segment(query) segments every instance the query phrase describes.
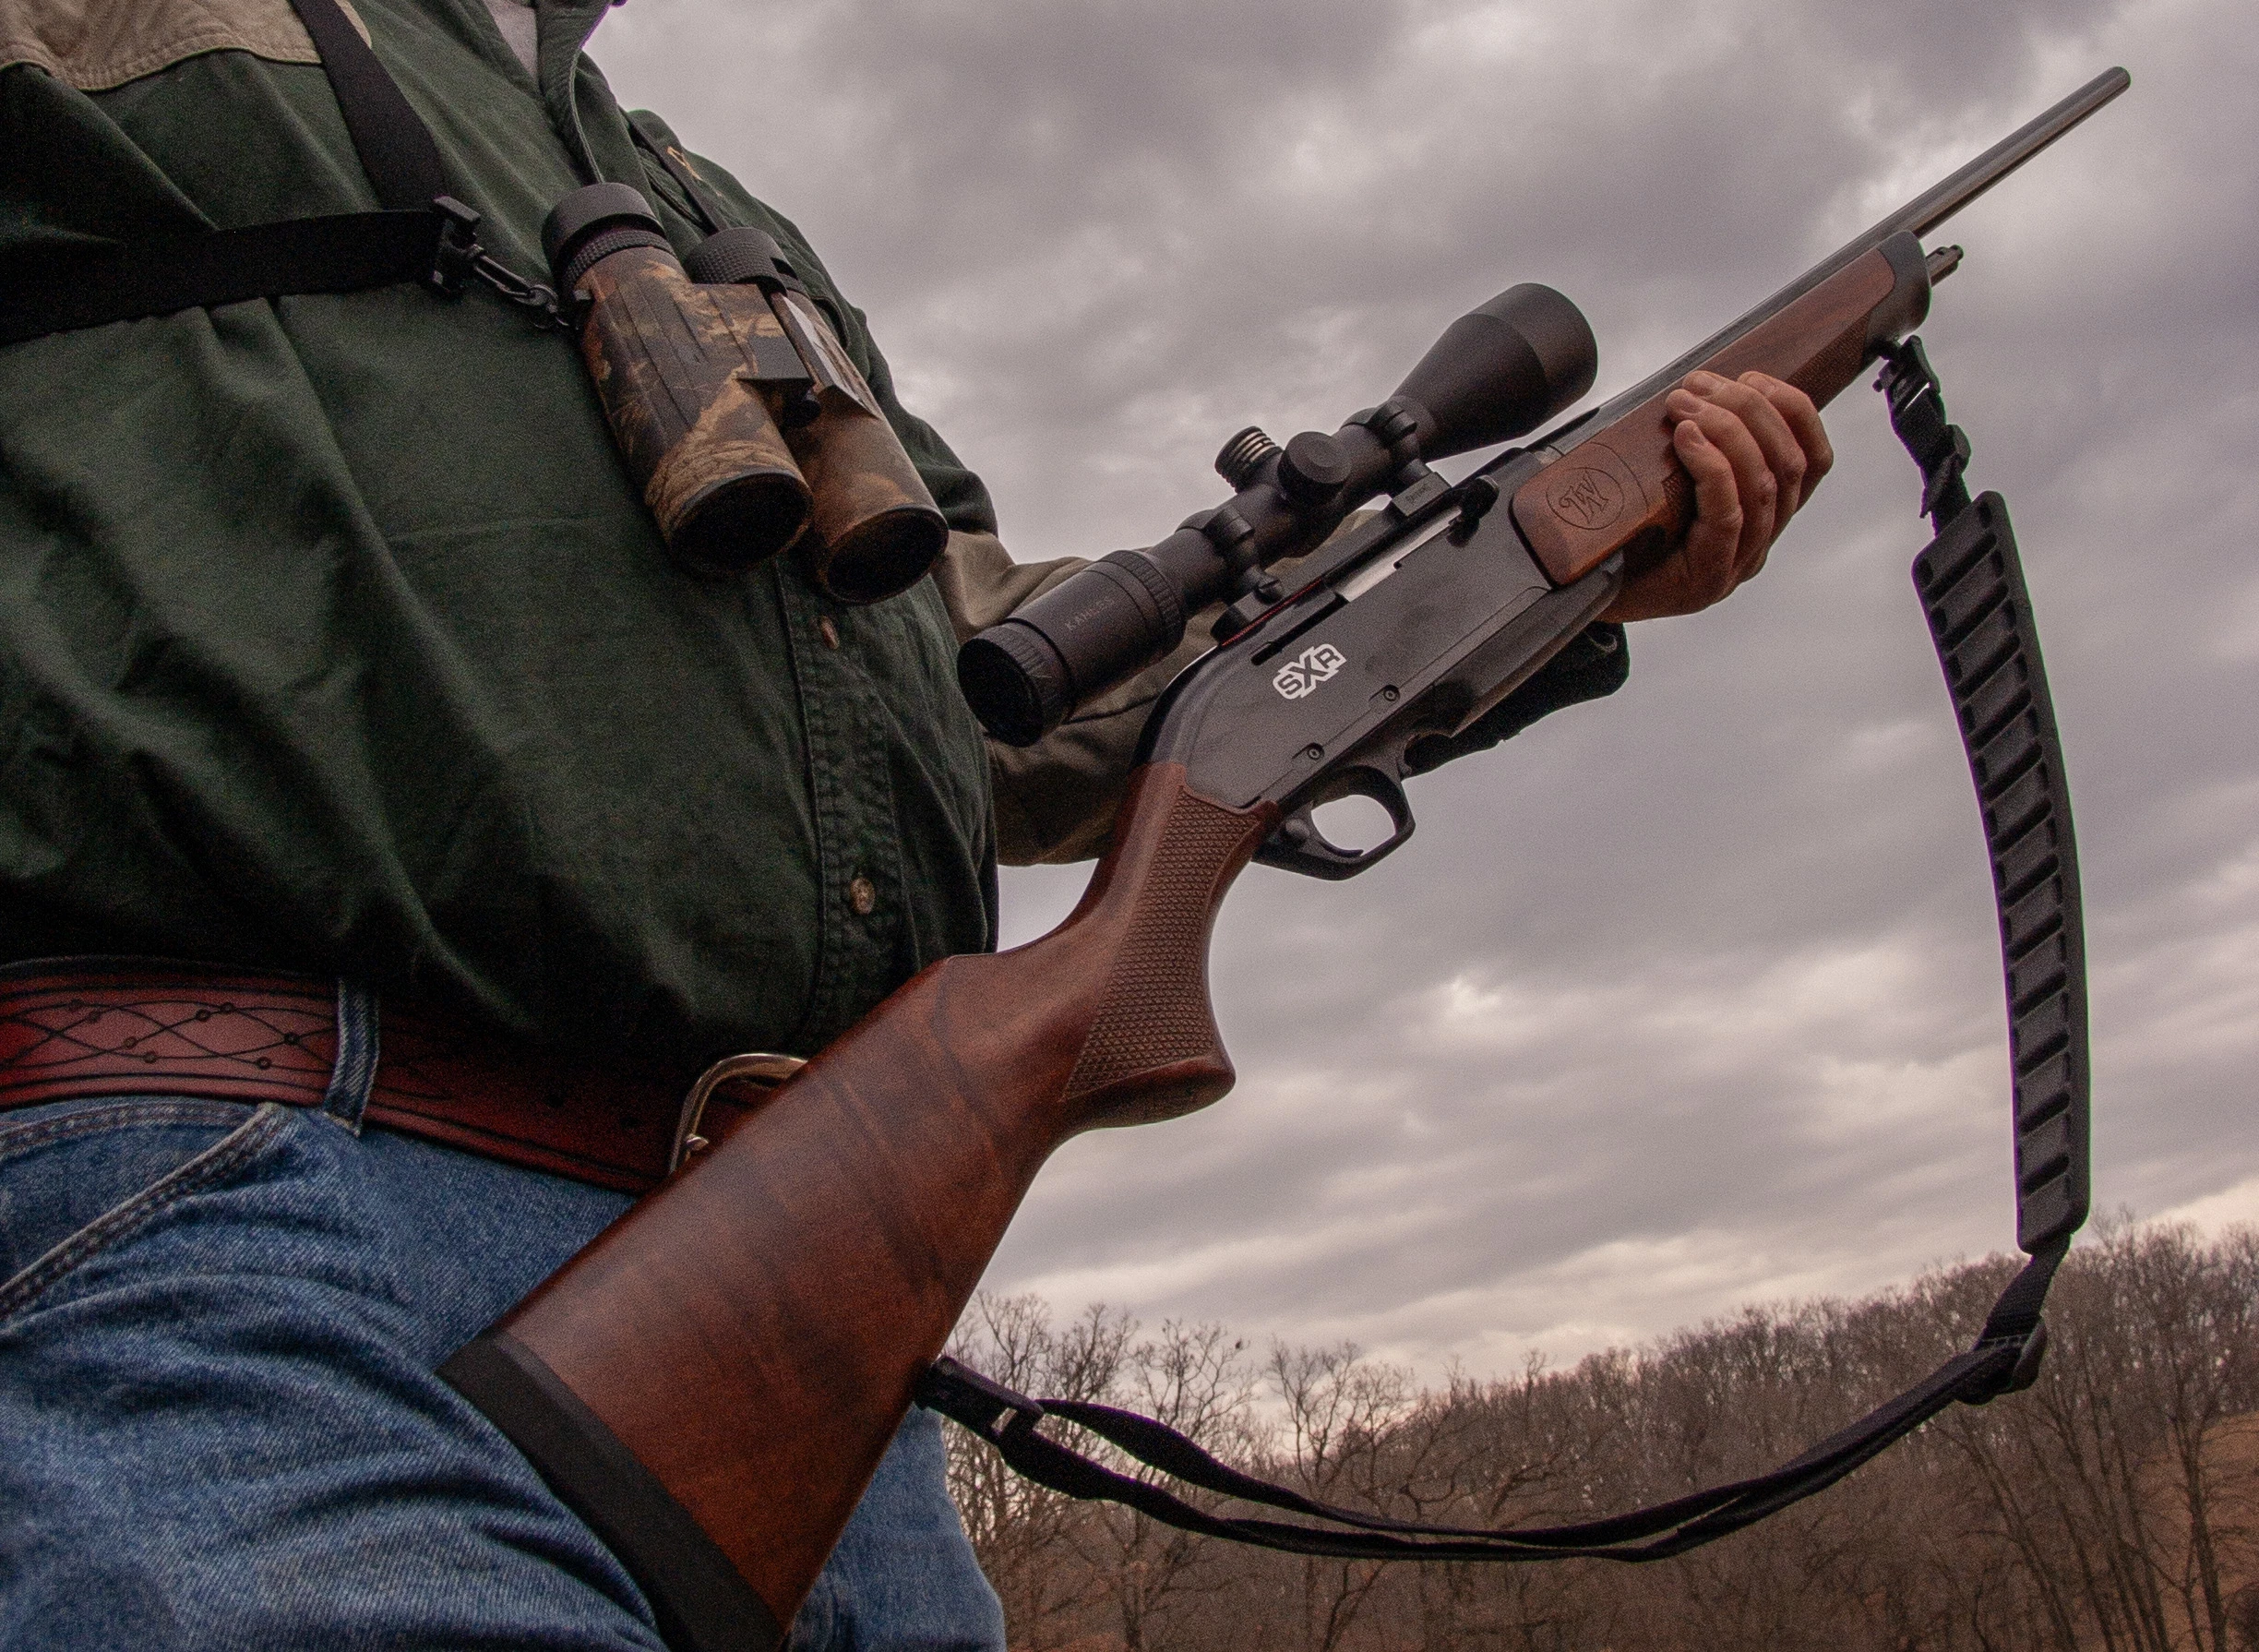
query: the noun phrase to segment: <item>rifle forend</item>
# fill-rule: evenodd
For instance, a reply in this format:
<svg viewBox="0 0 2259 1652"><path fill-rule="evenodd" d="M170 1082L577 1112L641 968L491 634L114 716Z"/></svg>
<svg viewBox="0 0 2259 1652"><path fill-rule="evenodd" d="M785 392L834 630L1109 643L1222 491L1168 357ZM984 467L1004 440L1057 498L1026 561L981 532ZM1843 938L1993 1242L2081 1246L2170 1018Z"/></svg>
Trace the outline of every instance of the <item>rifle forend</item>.
<svg viewBox="0 0 2259 1652"><path fill-rule="evenodd" d="M1687 375L1701 368L1729 378L1754 368L1793 383L1823 406L1858 377L1871 359L1917 328L1927 314L1930 287L1958 264L1959 249L1944 248L1925 257L1918 240L2124 90L2131 83L2125 69L2113 67L1878 222L1759 305L1647 378L1535 445L1535 452L1568 462L1513 493L1514 519L1549 576L1560 584L1576 580L1620 547L1634 570L1683 533L1691 514L1685 473L1672 453L1662 401Z"/></svg>

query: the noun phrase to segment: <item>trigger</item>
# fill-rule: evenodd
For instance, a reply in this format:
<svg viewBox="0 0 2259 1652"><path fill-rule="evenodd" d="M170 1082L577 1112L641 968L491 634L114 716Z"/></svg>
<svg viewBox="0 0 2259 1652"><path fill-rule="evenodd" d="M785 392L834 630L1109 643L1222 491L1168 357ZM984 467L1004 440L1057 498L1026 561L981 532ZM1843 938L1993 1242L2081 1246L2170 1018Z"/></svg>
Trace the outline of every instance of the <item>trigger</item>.
<svg viewBox="0 0 2259 1652"><path fill-rule="evenodd" d="M1409 839L1415 825L1407 798L1394 777L1374 770L1358 769L1305 800L1288 815L1254 856L1261 863L1334 881L1352 877L1374 865ZM1380 802L1389 815L1392 832L1385 841L1362 850L1345 850L1328 841L1313 817L1318 807L1357 795Z"/></svg>

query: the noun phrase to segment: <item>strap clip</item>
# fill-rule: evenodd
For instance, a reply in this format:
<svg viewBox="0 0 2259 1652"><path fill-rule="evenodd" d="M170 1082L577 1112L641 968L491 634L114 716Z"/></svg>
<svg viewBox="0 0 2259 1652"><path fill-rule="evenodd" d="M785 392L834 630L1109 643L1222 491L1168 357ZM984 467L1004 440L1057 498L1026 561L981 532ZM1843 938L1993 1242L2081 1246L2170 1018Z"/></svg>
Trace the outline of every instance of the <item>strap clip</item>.
<svg viewBox="0 0 2259 1652"><path fill-rule="evenodd" d="M527 316L538 329L567 330L573 325L552 287L520 277L488 253L476 236L482 215L455 198L440 194L430 204L440 220L440 230L427 282L434 290L451 297L459 296L474 279Z"/></svg>
<svg viewBox="0 0 2259 1652"><path fill-rule="evenodd" d="M2022 1391L2036 1383L2050 1338L2040 1311L2054 1275L2069 1250L2070 1235L2066 1232L2034 1250L2026 1264L1995 1302L1970 1353L1985 1359L1956 1395L1971 1406L1980 1406L2000 1395ZM2014 1360L2001 1358L2014 1351Z"/></svg>
<svg viewBox="0 0 2259 1652"><path fill-rule="evenodd" d="M1918 336L1910 336L1901 343L1883 347L1884 368L1874 387L1885 395L1893 428L1922 471L1925 485L1920 509L1940 532L1970 503L1963 479L1972 450L1965 431L1948 422L1942 398L1942 387Z"/></svg>
<svg viewBox="0 0 2259 1652"><path fill-rule="evenodd" d="M2035 1323L2027 1334L1980 1339L1973 1353L2015 1350L2015 1360L1988 1366L1973 1376L1956 1396L1965 1404L1979 1407L2002 1395L2022 1392L2037 1382L2050 1340L2044 1320Z"/></svg>
<svg viewBox="0 0 2259 1652"><path fill-rule="evenodd" d="M479 212L451 197L441 195L433 198L432 209L441 221L428 283L436 291L451 297L460 296L484 252L475 233L482 220Z"/></svg>
<svg viewBox="0 0 2259 1652"><path fill-rule="evenodd" d="M1046 1413L1040 1403L1008 1388L945 1355L934 1361L917 1383L913 1398L917 1405L938 1412L990 1439L1000 1441L1008 1436L1030 1431Z"/></svg>

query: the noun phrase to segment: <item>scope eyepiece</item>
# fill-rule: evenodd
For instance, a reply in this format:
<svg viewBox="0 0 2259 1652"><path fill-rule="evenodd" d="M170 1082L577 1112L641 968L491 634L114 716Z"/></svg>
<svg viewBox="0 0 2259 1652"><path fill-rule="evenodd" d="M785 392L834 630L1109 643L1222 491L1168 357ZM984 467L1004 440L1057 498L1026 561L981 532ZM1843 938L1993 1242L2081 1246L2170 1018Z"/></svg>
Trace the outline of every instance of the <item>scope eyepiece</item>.
<svg viewBox="0 0 2259 1652"><path fill-rule="evenodd" d="M1064 721L1073 708L1072 678L1058 651L1042 632L1032 625L1009 619L969 640L959 652L957 669L961 689L990 734L1007 745L1025 748Z"/></svg>
<svg viewBox="0 0 2259 1652"><path fill-rule="evenodd" d="M1216 563L1216 554L1205 534L1184 528L1155 547L1118 551L1087 566L967 642L959 653L960 688L991 735L1007 745L1028 746L1062 722L1078 705L1168 652L1182 639L1189 611L1180 593L1195 576L1188 567Z"/></svg>

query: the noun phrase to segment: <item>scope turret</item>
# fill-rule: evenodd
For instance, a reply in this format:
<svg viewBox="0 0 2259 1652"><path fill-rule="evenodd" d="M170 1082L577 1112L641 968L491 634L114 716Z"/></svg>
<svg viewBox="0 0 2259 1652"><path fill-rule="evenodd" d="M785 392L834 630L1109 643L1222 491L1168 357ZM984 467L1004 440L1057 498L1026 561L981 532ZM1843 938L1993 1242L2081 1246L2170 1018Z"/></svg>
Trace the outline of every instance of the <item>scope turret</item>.
<svg viewBox="0 0 2259 1652"><path fill-rule="evenodd" d="M1265 600L1262 569L1280 557L1309 551L1377 492L1398 492L1427 476L1426 461L1506 441L1563 411L1589 390L1596 373L1596 343L1574 305L1551 288L1526 282L1507 290L1451 324L1387 402L1355 415L1333 435L1304 432L1281 448L1255 428L1235 436L1217 462L1236 497L1151 547L1116 552L1076 573L965 644L959 656L960 687L990 735L1010 745L1030 745L1085 702L1176 648L1189 617L1218 599Z"/></svg>

